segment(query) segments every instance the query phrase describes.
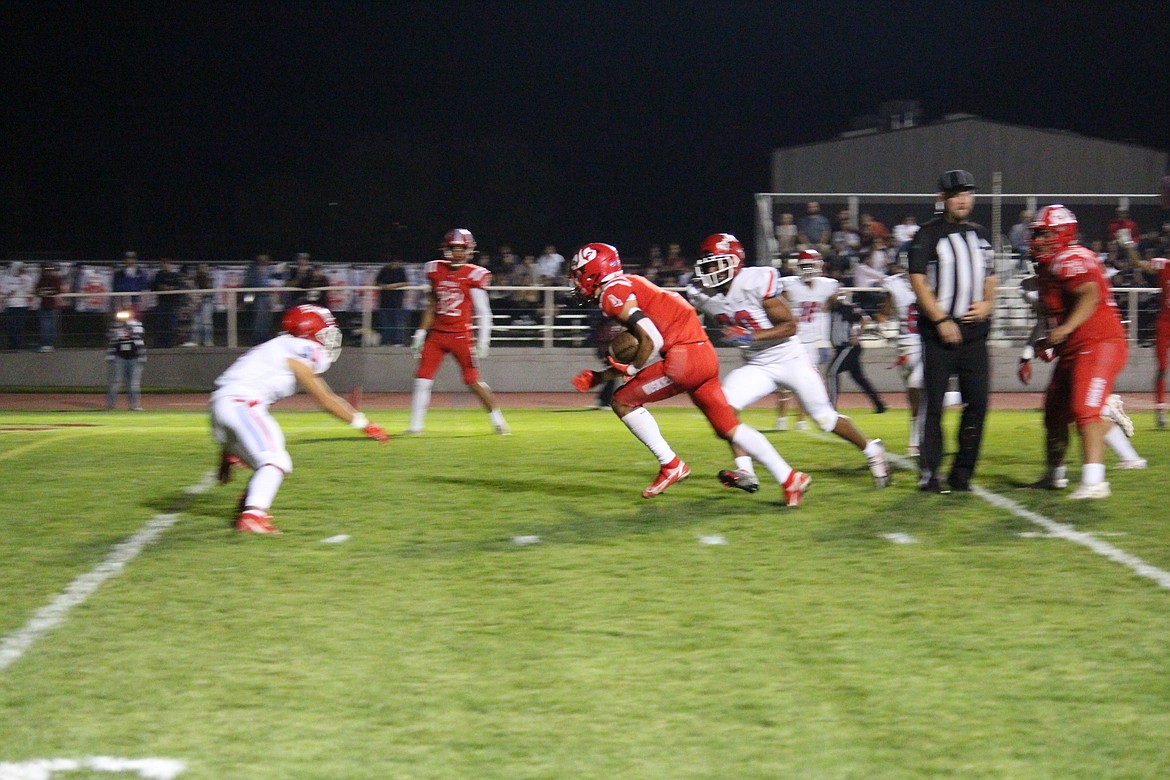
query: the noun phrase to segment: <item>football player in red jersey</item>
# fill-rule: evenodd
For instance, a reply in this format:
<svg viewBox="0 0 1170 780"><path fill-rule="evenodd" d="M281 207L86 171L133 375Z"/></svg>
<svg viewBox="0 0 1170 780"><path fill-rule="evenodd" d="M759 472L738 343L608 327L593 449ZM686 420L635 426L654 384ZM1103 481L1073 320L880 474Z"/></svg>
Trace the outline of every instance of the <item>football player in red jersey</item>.
<svg viewBox="0 0 1170 780"><path fill-rule="evenodd" d="M1034 345L1037 350L1052 348L1058 357L1046 392L1044 417L1047 443L1047 473L1037 486L1057 487L1063 478L1064 461L1069 439L1069 425L1075 422L1081 439L1083 458L1081 485L1069 497L1073 499L1098 499L1110 496L1109 483L1105 481L1104 438L1116 414L1125 415L1120 409L1108 410L1114 381L1124 367L1127 357L1126 337L1110 286L1094 253L1077 243L1077 220L1071 211L1056 203L1039 209L1031 222L1030 252L1037 271L1040 301L1048 326L1047 331Z"/></svg>
<svg viewBox="0 0 1170 780"><path fill-rule="evenodd" d="M764 465L784 490L787 506L799 505L811 481L807 475L792 469L762 434L741 423L721 390L717 355L692 306L680 294L660 288L643 277L624 273L616 247L602 243L590 243L578 249L570 264L570 278L577 294L586 300L598 302L603 314L623 324L640 342L635 358L628 366L609 359L612 367L599 371L586 369L573 378L573 385L583 393L611 377L624 376L628 379L614 394L611 407L628 429L652 452L661 465L658 475L641 494L650 499L691 474L689 467L671 449L646 405L686 392L718 434ZM656 353L663 360L649 362Z"/></svg>
<svg viewBox="0 0 1170 780"><path fill-rule="evenodd" d="M452 354L461 366L463 381L488 412L495 432L502 435L510 433L491 388L480 378L479 361L487 355L491 337L492 317L487 289L492 277L490 270L471 262L475 249L475 239L469 230L457 228L446 233L442 245L443 259L428 262L424 269L429 288L426 307L412 341L412 351L419 359L412 399L410 434L422 433L435 375L445 355ZM473 345L473 316L477 335Z"/></svg>
<svg viewBox="0 0 1170 780"><path fill-rule="evenodd" d="M1156 410L1156 424L1158 428L1167 428L1167 406L1165 398L1165 377L1170 357L1170 258L1162 257L1150 257L1146 259L1138 259L1138 265L1146 272L1157 275L1160 292L1160 302L1158 314L1155 323L1155 349L1157 364L1154 387Z"/></svg>

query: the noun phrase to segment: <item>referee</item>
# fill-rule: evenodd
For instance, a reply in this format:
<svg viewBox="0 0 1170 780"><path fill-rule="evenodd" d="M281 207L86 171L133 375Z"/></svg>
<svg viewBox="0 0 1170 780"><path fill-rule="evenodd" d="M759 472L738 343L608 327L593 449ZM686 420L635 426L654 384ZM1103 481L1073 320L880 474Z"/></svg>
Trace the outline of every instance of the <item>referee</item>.
<svg viewBox="0 0 1170 780"><path fill-rule="evenodd" d="M943 211L917 231L909 252L909 279L917 300L923 352L925 415L919 462L919 489L925 492L969 491L979 452L988 403L989 377L988 332L997 281L990 244L983 227L969 221L974 202L975 179L967 170L950 170L939 176L938 189ZM942 419L944 399L951 376L956 376L965 406L961 416L957 448L946 484L939 479L943 454Z"/></svg>

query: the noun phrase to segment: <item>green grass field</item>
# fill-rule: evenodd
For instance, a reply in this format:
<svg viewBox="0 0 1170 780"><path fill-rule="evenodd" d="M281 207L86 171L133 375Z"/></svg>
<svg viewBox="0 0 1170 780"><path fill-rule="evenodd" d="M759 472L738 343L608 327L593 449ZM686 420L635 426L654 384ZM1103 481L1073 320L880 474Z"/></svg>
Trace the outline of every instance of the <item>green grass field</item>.
<svg viewBox="0 0 1170 780"><path fill-rule="evenodd" d="M904 469L888 490L874 491L861 454L834 439L797 431L768 434L783 455L815 480L802 508L785 509L773 484L752 495L720 488L714 473L730 461L725 448L692 409L656 409L663 431L694 470L691 478L650 502L638 494L656 471L652 458L611 414L580 410L510 410L511 438L496 437L480 411L435 409L426 435L379 446L321 413L278 412L295 464L272 509L281 537L245 537L229 529L245 472L232 485L200 490L216 457L203 414L8 413L0 416L0 639L28 636L36 615L154 518L175 515L173 525L0 669L0 780L25 780L32 760L102 756L181 760L181 780L455 778L1153 778L1170 776L1170 590L1077 540L1107 545L1170 572L1167 435L1141 420L1135 444L1151 460L1148 472L1110 472L1114 497L1086 504L1016 489L1040 475L1041 429L1036 412L993 411L977 484L1033 512L1092 536L1063 538L977 495L924 496ZM905 411L855 417L863 429L904 452ZM370 411L392 432L405 428L407 411ZM85 768L63 775L73 780L112 776ZM763 430L772 419L761 409L746 419Z"/></svg>

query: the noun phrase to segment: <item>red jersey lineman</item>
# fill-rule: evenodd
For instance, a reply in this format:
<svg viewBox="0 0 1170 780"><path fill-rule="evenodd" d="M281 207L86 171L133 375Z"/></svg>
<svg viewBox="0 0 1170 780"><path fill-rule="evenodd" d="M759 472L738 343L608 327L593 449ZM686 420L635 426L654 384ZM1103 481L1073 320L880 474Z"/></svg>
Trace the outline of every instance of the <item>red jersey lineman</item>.
<svg viewBox="0 0 1170 780"><path fill-rule="evenodd" d="M1081 439L1083 454L1082 483L1069 497L1076 499L1096 499L1110 496L1103 458L1104 437L1111 424L1108 406L1115 380L1128 360L1126 339L1110 286L1094 253L1077 244L1077 219L1066 207L1054 204L1038 210L1032 222L1031 254L1037 269L1040 302L1048 325L1047 334L1037 342L1037 348L1054 348L1058 358L1045 397L1048 473L1046 479L1056 481L1068 444L1070 423L1076 423Z"/></svg>
<svg viewBox="0 0 1170 780"><path fill-rule="evenodd" d="M664 290L641 276L624 274L617 250L609 244L593 243L581 247L570 262L570 278L578 296L598 302L603 314L623 324L639 341L636 357L629 366L610 360L611 367L602 371L585 370L572 379L576 388L584 393L612 376L627 376L627 382L615 392L611 407L624 424L657 458L661 467L656 479L641 493L646 499L657 495L690 474L690 468L674 453L645 404L687 393L720 437L734 443L764 466L784 489L787 506L798 506L811 481L808 476L791 468L761 433L739 422L735 410L728 404L720 384L718 359L693 307L677 293ZM649 362L654 353L662 356L662 361Z"/></svg>
<svg viewBox="0 0 1170 780"><path fill-rule="evenodd" d="M469 230L453 229L446 234L443 244L444 259L428 262L424 271L429 286L426 308L412 341L412 351L419 360L412 399L411 423L407 433L421 434L435 376L445 355L452 354L461 366L463 381L489 413L494 429L498 434L507 435L509 431L491 389L480 377L478 361L487 355L490 342L492 317L486 288L490 285L491 272L471 262L476 242ZM473 345L473 316L479 330Z"/></svg>

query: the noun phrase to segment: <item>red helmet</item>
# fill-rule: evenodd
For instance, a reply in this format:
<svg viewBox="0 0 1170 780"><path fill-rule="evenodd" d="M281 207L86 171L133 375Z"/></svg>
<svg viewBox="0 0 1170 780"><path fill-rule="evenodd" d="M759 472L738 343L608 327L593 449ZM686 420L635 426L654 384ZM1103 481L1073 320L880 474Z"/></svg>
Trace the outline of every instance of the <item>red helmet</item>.
<svg viewBox="0 0 1170 780"><path fill-rule="evenodd" d="M798 270L800 276L805 279L822 275L823 270L823 261L821 253L814 249L806 249L800 251L796 261Z"/></svg>
<svg viewBox="0 0 1170 780"><path fill-rule="evenodd" d="M468 229L457 228L449 231L444 237L442 245L443 256L447 262L453 265L460 265L470 261L474 253L476 244L474 237Z"/></svg>
<svg viewBox="0 0 1170 780"><path fill-rule="evenodd" d="M700 244L699 258L696 262L695 272L706 289L716 289L729 283L739 271L745 259L745 254L742 244L734 235L727 233L717 233L709 236Z"/></svg>
<svg viewBox="0 0 1170 780"><path fill-rule="evenodd" d="M342 335L331 312L327 308L310 304L300 304L289 309L282 317L282 329L292 336L316 341L326 349L331 363L335 360L341 349Z"/></svg>
<svg viewBox="0 0 1170 780"><path fill-rule="evenodd" d="M1028 244L1033 262L1046 263L1052 260L1055 255L1077 241L1078 223L1074 214L1064 206L1059 204L1052 204L1039 209L1030 223L1032 234Z"/></svg>
<svg viewBox="0 0 1170 780"><path fill-rule="evenodd" d="M586 299L594 299L599 293L602 285L622 274L622 267L617 249L612 245L601 243L590 243L580 248L573 257L570 266L570 279L579 295Z"/></svg>

